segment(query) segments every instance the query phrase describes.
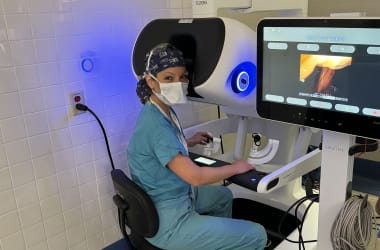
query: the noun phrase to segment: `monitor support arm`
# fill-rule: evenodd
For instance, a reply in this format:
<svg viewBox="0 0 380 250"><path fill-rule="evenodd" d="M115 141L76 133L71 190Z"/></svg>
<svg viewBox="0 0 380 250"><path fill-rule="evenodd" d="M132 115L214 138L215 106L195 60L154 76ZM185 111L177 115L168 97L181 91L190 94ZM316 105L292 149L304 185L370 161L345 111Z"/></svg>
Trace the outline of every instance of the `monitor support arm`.
<svg viewBox="0 0 380 250"><path fill-rule="evenodd" d="M354 143L354 136L347 134L339 133L325 130L323 131L322 148L321 170L320 187L319 215L318 218L318 249L328 250L333 249L330 238L330 234L333 223L340 210L344 205L345 201L351 196L352 189L353 169L354 157L348 154L350 148Z"/></svg>

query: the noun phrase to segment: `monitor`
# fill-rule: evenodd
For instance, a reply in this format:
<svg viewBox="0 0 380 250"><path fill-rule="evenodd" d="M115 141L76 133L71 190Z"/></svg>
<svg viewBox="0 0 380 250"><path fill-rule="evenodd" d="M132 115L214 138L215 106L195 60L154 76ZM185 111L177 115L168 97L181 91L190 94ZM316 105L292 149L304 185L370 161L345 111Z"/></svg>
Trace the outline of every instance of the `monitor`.
<svg viewBox="0 0 380 250"><path fill-rule="evenodd" d="M353 19L313 18L274 18L261 20L257 27L257 112L261 117L278 121L323 129L370 138L380 139L380 19L363 18Z"/></svg>

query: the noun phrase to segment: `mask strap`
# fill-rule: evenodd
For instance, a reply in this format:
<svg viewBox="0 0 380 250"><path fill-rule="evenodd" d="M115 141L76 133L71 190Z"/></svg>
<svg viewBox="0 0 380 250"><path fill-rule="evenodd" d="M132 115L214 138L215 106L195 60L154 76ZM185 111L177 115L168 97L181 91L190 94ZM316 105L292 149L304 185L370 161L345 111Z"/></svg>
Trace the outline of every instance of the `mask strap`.
<svg viewBox="0 0 380 250"><path fill-rule="evenodd" d="M149 72L150 61L152 56L155 49L154 47L150 52L147 60L146 71L147 72Z"/></svg>
<svg viewBox="0 0 380 250"><path fill-rule="evenodd" d="M150 61L153 54L155 50L161 47L166 45L168 47L170 46L171 49L173 47L168 43L164 43L160 45L158 45L152 49L151 50L148 57L147 61L146 72L149 72Z"/></svg>
<svg viewBox="0 0 380 250"><path fill-rule="evenodd" d="M155 76L150 73L148 73L151 78L152 76L153 80L156 80L154 81L158 82L158 84L162 84L161 83Z"/></svg>

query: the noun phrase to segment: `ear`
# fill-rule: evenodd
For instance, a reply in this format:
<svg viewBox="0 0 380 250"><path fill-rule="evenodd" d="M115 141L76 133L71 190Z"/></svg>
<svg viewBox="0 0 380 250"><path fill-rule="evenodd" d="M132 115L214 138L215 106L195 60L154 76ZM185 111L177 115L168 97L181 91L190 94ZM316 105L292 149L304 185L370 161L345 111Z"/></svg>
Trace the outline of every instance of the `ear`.
<svg viewBox="0 0 380 250"><path fill-rule="evenodd" d="M147 85L152 89L154 87L155 81L151 76L147 75L146 74L145 78Z"/></svg>
<svg viewBox="0 0 380 250"><path fill-rule="evenodd" d="M147 84L153 91L157 92L157 91L159 88L159 86L156 80L154 80L151 76L147 75L146 74L145 79Z"/></svg>

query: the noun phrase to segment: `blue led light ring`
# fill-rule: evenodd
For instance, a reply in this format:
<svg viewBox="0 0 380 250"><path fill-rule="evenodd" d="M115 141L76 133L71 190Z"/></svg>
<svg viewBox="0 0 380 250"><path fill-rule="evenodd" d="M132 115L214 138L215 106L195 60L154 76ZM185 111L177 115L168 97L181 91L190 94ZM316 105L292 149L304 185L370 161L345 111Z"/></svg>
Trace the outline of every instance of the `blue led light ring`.
<svg viewBox="0 0 380 250"><path fill-rule="evenodd" d="M94 63L92 59L90 58L84 58L81 62L81 67L83 71L89 73L93 71L94 67Z"/></svg>
<svg viewBox="0 0 380 250"><path fill-rule="evenodd" d="M256 84L256 66L251 62L243 62L234 68L230 74L228 78L227 82L231 87L233 92L241 96L246 96L250 94L255 88Z"/></svg>
<svg viewBox="0 0 380 250"><path fill-rule="evenodd" d="M236 84L237 88L240 92L244 92L248 88L250 83L249 80L249 73L243 70L237 75L236 80Z"/></svg>

